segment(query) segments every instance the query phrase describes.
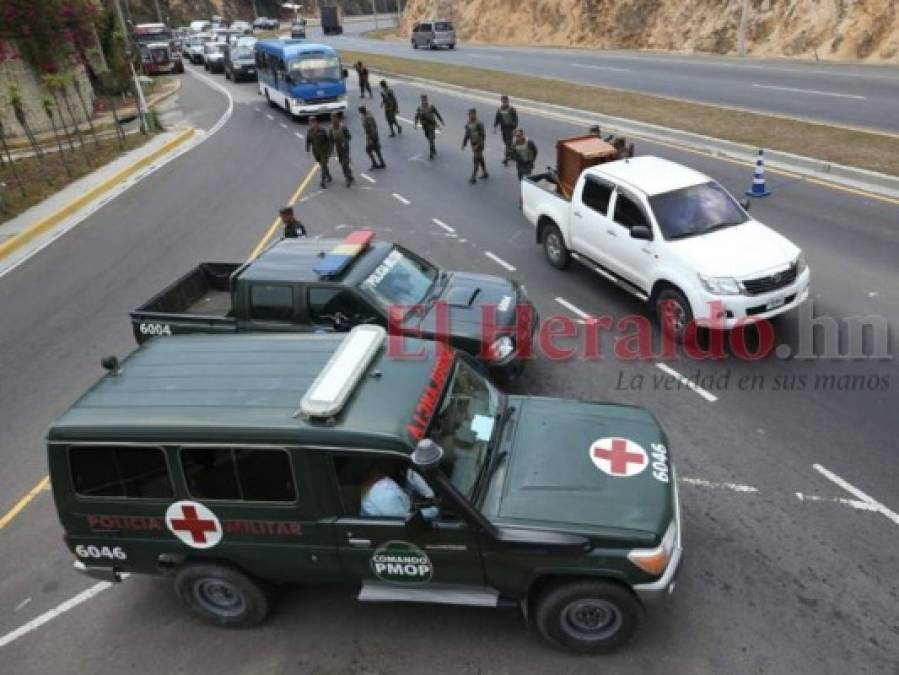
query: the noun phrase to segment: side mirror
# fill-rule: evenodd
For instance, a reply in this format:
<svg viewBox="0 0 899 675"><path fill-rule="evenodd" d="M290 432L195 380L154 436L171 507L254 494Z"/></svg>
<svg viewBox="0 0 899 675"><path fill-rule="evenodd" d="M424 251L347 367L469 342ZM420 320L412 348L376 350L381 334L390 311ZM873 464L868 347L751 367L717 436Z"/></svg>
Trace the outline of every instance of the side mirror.
<svg viewBox="0 0 899 675"><path fill-rule="evenodd" d="M420 532L426 530L431 529L432 525L424 516L422 510L416 508L405 518L405 526L408 531L413 532Z"/></svg>
<svg viewBox="0 0 899 675"><path fill-rule="evenodd" d="M749 198L745 198L741 203L742 208L746 211L749 212L751 203Z"/></svg>
<svg viewBox="0 0 899 675"><path fill-rule="evenodd" d="M652 237L651 230L645 225L634 225L630 230L630 236L635 239L642 240L651 241Z"/></svg>

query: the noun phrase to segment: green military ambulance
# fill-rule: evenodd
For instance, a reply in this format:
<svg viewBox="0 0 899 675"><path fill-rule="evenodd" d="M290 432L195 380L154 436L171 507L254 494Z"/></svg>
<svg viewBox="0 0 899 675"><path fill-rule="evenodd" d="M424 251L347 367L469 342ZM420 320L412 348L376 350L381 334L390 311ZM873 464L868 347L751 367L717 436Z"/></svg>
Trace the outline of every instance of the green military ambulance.
<svg viewBox="0 0 899 675"><path fill-rule="evenodd" d="M78 569L96 578L118 581L123 573L172 574L177 593L195 613L222 626L250 626L266 618L274 589L278 584L350 582L360 601L413 602L519 608L551 643L574 652L608 652L635 633L645 609L670 595L681 556L681 528L675 476L664 433L650 412L633 406L505 395L484 378L475 359L432 341L410 340L417 358L392 358L383 327L363 324L345 334L301 335L289 334L187 335L149 342L124 361L104 359L108 373L48 430L49 466L58 513ZM389 509L377 500L391 494Z"/></svg>

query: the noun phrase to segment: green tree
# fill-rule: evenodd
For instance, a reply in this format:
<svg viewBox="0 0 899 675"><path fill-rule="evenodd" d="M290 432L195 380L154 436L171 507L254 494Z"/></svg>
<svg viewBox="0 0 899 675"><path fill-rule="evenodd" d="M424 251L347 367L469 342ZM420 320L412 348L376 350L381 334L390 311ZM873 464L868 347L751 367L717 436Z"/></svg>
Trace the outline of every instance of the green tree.
<svg viewBox="0 0 899 675"><path fill-rule="evenodd" d="M44 156L43 152L32 131L28 122L24 108L22 99L17 87L11 84L8 88L8 95L9 103L12 107L16 119L21 127L23 128L36 157L42 160Z"/></svg>
<svg viewBox="0 0 899 675"><path fill-rule="evenodd" d="M42 106L51 124L58 147L58 155L68 178L72 179L72 174L58 130L55 119L54 112L54 99L50 96L46 95L41 98Z"/></svg>
<svg viewBox="0 0 899 675"><path fill-rule="evenodd" d="M0 144L2 144L2 148L14 179L17 184L22 197L24 198L27 196L24 184L16 168L7 143L5 129L2 119L0 119Z"/></svg>

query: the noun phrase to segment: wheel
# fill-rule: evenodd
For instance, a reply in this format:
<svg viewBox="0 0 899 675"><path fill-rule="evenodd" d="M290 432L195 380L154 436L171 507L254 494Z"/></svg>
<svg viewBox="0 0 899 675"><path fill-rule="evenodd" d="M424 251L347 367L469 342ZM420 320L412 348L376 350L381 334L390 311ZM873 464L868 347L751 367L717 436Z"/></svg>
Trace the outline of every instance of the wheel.
<svg viewBox="0 0 899 675"><path fill-rule="evenodd" d="M621 646L631 638L642 620L643 608L631 591L614 583L602 581L579 581L566 583L549 588L538 601L535 616L535 623L542 637L556 646L571 652L585 654L610 652Z"/></svg>
<svg viewBox="0 0 899 675"><path fill-rule="evenodd" d="M655 308L661 332L670 331L677 342L682 342L687 328L693 320L692 310L689 302L680 290L669 287L663 289L657 296L655 300ZM670 302L670 308L666 314L666 308Z"/></svg>
<svg viewBox="0 0 899 675"><path fill-rule="evenodd" d="M418 49L418 45L416 41L413 39L411 42L412 48L416 50Z"/></svg>
<svg viewBox="0 0 899 675"><path fill-rule="evenodd" d="M181 568L175 578L175 591L193 612L209 622L224 627L249 627L261 623L269 613L269 600L263 587L257 582L234 568L214 563L194 563Z"/></svg>
<svg viewBox="0 0 899 675"><path fill-rule="evenodd" d="M427 47L429 50L433 50L436 48L432 41L429 40L427 43Z"/></svg>
<svg viewBox="0 0 899 675"><path fill-rule="evenodd" d="M543 245L545 254L550 264L558 269L565 269L568 265L570 261L570 255L558 226L552 225L546 228L543 237Z"/></svg>
<svg viewBox="0 0 899 675"><path fill-rule="evenodd" d="M227 69L225 69L224 74L226 79L228 80L232 80L231 72Z"/></svg>
<svg viewBox="0 0 899 675"><path fill-rule="evenodd" d="M452 50L454 50L456 45L454 44L456 43L452 43L449 45L449 49Z"/></svg>

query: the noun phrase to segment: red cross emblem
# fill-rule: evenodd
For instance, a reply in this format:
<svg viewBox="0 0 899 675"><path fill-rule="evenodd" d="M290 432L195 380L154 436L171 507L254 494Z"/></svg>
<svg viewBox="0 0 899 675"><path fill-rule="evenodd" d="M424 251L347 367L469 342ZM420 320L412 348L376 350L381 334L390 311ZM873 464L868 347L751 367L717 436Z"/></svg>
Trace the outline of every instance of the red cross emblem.
<svg viewBox="0 0 899 675"><path fill-rule="evenodd" d="M172 533L187 545L196 548L209 548L216 545L221 539L222 530L218 519L213 512L201 504L189 501L179 501L169 506L166 513L166 523Z"/></svg>
<svg viewBox="0 0 899 675"><path fill-rule="evenodd" d="M596 467L609 475L619 477L628 477L636 475L642 472L648 464L648 455L642 447L632 441L621 438L605 438L592 443L590 450L590 457Z"/></svg>

